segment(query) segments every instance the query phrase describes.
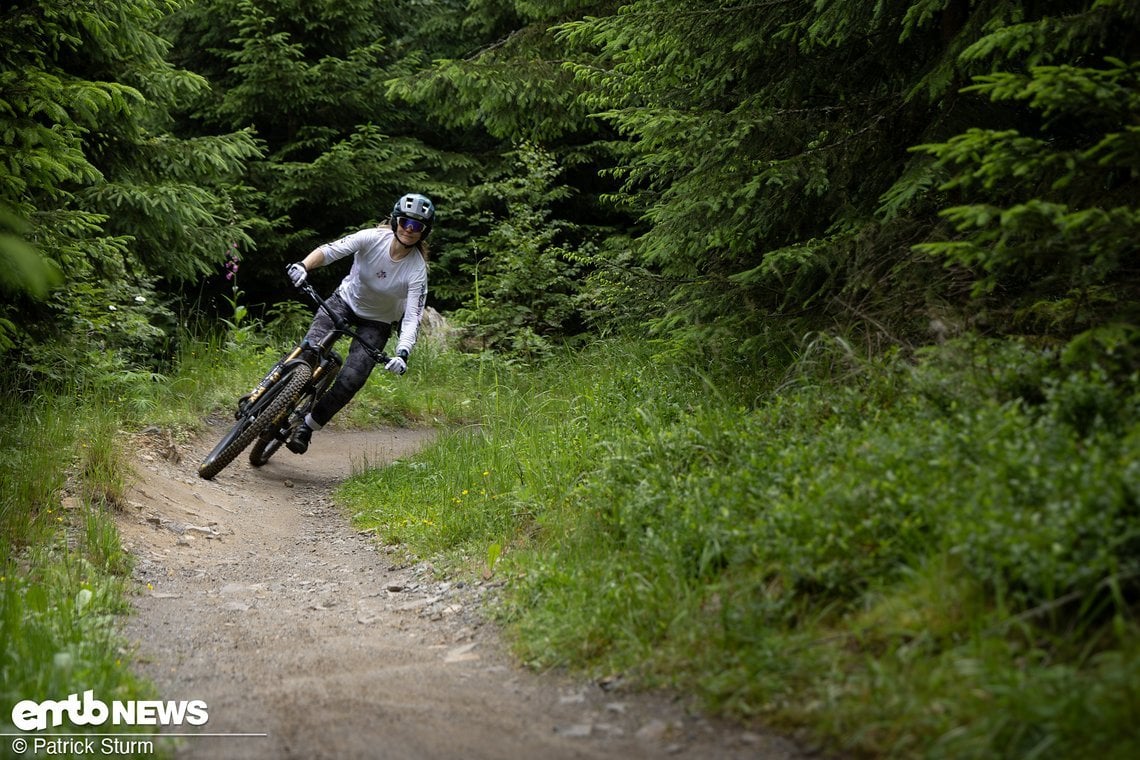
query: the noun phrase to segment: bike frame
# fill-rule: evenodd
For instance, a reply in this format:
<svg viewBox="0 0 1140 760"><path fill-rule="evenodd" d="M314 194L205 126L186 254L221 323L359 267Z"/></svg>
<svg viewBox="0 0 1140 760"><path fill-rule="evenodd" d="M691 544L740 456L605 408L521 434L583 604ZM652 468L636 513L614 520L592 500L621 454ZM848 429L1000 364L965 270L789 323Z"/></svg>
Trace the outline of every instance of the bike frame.
<svg viewBox="0 0 1140 760"><path fill-rule="evenodd" d="M331 310L326 302L307 281L297 287L330 316L335 326L316 345L303 341L281 360L251 395L251 402L256 400L255 394L260 395L267 380L271 385L288 372L291 367L300 362L307 363L312 369L312 376L300 396L299 401L283 418L280 424L264 433L250 456L250 462L256 466L264 465L280 445L286 442L295 429L332 384L343 365L343 359L334 347L342 337L348 336L360 341L373 356L377 364L386 364L389 359L382 351L360 336L350 325Z"/></svg>
<svg viewBox="0 0 1140 760"><path fill-rule="evenodd" d="M343 319L334 313L311 285L305 282L298 287L329 315L334 326L316 345L304 340L276 363L252 391L239 399L232 428L215 447L199 467L199 476L209 480L231 462L246 447L256 441L249 457L253 466L263 466L288 438L332 383L343 365L343 360L333 347L343 336L350 336L362 344L378 364L385 364L390 360L381 350L363 338Z"/></svg>
<svg viewBox="0 0 1140 760"><path fill-rule="evenodd" d="M344 336L349 336L361 342L372 355L377 364L384 365L390 360L382 351L360 336L348 323L333 312L312 285L304 281L298 288L307 295L330 316L335 326L316 346L303 341L281 360L274 367L253 390L239 401L239 409L234 417L242 413L242 402L249 404L255 403L265 390L278 380L290 366L297 362L306 361L313 369L313 382L317 383L322 375L329 370L326 358L332 357L337 365L336 372L343 366L343 360L334 349L335 344ZM307 349L314 349L317 353L315 363L306 358Z"/></svg>

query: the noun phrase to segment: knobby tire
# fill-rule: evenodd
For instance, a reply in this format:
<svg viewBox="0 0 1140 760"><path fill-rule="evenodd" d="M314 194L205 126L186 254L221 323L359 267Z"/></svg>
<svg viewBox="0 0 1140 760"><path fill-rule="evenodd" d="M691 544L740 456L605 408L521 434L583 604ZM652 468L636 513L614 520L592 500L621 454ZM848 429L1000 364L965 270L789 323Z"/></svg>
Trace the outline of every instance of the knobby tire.
<svg viewBox="0 0 1140 760"><path fill-rule="evenodd" d="M290 417L307 406L311 407L312 401L312 392L307 392L300 395L285 413L279 416L276 424L262 431L250 451L248 459L251 465L255 467L260 467L268 463L269 459L279 450L283 443L282 436L287 434L287 427L290 423Z"/></svg>
<svg viewBox="0 0 1140 760"><path fill-rule="evenodd" d="M211 479L235 459L247 446L277 423L281 416L289 411L301 395L310 379L312 371L308 365L302 362L289 367L280 379L265 391L265 396L257 402L252 413L239 420L215 447L199 467L199 475L204 479Z"/></svg>
<svg viewBox="0 0 1140 760"><path fill-rule="evenodd" d="M254 445L249 454L249 461L252 466L257 467L264 466L278 449L282 446L283 442L278 436L278 430L274 429L263 434Z"/></svg>
<svg viewBox="0 0 1140 760"><path fill-rule="evenodd" d="M317 400L321 398L338 375L340 366L339 361L334 371L323 376L314 388L302 395L283 418L279 418L281 423L263 432L249 452L249 463L255 467L264 466L275 453L281 448L288 433L286 426L290 424L294 414L300 417L314 406Z"/></svg>

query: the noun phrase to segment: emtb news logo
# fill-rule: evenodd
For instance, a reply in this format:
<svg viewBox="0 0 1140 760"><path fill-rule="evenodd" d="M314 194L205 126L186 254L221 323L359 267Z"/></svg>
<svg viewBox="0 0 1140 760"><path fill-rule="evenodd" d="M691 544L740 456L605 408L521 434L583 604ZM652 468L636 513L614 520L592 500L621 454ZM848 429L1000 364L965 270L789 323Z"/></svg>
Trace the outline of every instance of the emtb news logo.
<svg viewBox="0 0 1140 760"><path fill-rule="evenodd" d="M75 726L101 726L109 722L116 726L164 726L188 724L194 726L204 725L208 720L208 706L203 700L179 701L114 701L109 704L94 698L94 690L83 691L82 701L79 694L70 694L66 700L49 700L41 702L26 700L18 702L12 709L12 722L20 731L37 731L62 725L65 719Z"/></svg>

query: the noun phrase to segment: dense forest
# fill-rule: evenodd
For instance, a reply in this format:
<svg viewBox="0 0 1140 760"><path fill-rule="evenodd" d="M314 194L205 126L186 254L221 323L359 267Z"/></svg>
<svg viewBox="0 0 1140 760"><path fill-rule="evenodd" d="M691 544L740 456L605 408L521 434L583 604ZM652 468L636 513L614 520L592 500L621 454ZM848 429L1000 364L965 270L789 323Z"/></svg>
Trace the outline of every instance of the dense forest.
<svg viewBox="0 0 1140 760"><path fill-rule="evenodd" d="M26 352L30 383L66 357L122 369L165 361L179 324L200 312L227 308L226 260L241 261L242 292L255 310L288 298L281 269L317 244L382 219L391 199L411 189L432 195L441 213L431 285L434 306L462 321L482 345L525 356L541 355L555 344L629 324L645 325L672 350L707 352L724 362L755 353L757 337L838 328L873 349L907 348L965 333L1028 336L1093 357L1109 353L1128 366L1136 337L1137 141L1137 8L1124 0L1025 2L902 0L898 2L726 2L696 7L674 2L247 1L76 3L10 3L2 15L3 225L3 345Z"/></svg>
<svg viewBox="0 0 1140 760"><path fill-rule="evenodd" d="M1132 0L720 0L702 5L669 0L13 0L0 13L0 349L8 361L0 379L10 406L96 391L152 403L121 388L161 388L172 376L211 369L188 347L202 342L240 352L249 331L298 317L300 309L283 269L321 243L385 220L397 196L420 191L436 202L428 302L456 329L452 358L413 354L412 366L448 392L495 366L495 386L468 394L495 409L480 420L483 439L450 441L432 455L478 468L428 485L398 467L348 488L347 499L401 503L401 518L358 511L378 534L425 551L496 547L526 570L502 614L521 631L523 658L539 665L615 663L700 692L723 712L813 727L831 745L873 756L974 756L1130 757L1136 746L1140 504L1140 6ZM26 516L58 495L16 488L21 461L0 465L5 564ZM442 520L443 508L457 535L408 535ZM470 480L504 499L459 500ZM0 448L40 451L0 428ZM313 279L327 291L339 272L319 270ZM359 496L374 487L400 498Z"/></svg>

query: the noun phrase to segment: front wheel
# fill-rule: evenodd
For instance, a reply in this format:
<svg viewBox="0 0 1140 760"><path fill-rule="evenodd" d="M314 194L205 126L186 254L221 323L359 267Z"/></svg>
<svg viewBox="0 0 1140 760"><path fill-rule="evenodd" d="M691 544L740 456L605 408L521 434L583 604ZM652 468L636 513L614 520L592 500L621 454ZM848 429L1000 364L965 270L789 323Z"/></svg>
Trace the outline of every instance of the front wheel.
<svg viewBox="0 0 1140 760"><path fill-rule="evenodd" d="M264 466L303 421L308 413L336 379L342 365L342 360L336 352L330 352L330 356L313 372L313 385L298 400L279 423L262 432L249 452L249 463L255 467Z"/></svg>
<svg viewBox="0 0 1140 760"><path fill-rule="evenodd" d="M284 370L282 377L267 389L259 400L241 416L228 433L224 436L200 465L198 472L203 479L211 479L235 459L240 452L277 422L297 401L311 377L312 369L305 362L299 362Z"/></svg>

